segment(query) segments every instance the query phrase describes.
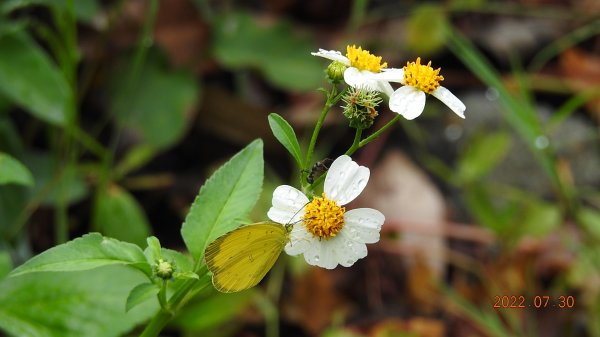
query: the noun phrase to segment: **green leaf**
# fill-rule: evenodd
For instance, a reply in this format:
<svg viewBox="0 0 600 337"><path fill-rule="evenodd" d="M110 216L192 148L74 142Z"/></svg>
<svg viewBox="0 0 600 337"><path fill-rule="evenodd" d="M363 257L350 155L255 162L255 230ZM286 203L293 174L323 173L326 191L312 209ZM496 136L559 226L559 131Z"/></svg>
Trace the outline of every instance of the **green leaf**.
<svg viewBox="0 0 600 337"><path fill-rule="evenodd" d="M0 7L0 11L6 13L25 7L33 5L43 5L50 6L63 11L67 9L67 1L61 0L6 0ZM88 23L92 23L93 18L100 8L98 4L97 0L74 0L74 6L76 17L80 20Z"/></svg>
<svg viewBox="0 0 600 337"><path fill-rule="evenodd" d="M498 132L476 137L469 142L469 146L459 160L457 177L461 183L473 183L478 181L486 174L490 172L505 156L510 148L511 142L511 138L509 134L504 132Z"/></svg>
<svg viewBox="0 0 600 337"><path fill-rule="evenodd" d="M153 147L146 144L141 144L143 145L136 146L128 151L123 158L119 162L114 169L115 175L120 177L124 176L128 173L135 170L140 168L147 164L156 154L156 149Z"/></svg>
<svg viewBox="0 0 600 337"><path fill-rule="evenodd" d="M151 54L144 63L143 67L139 73L131 82L123 80L123 74L129 74L128 69L117 69L112 76L112 97L111 107L121 125L125 126L135 133L148 145L154 148L165 148L178 142L189 125L190 114L198 102L199 92L198 84L190 72L168 70L158 56ZM143 157L149 153L142 153Z"/></svg>
<svg viewBox="0 0 600 337"><path fill-rule="evenodd" d="M134 243L140 246L144 246L151 230L148 220L144 211L134 197L125 190L116 185L111 185L103 192L99 193L95 202L94 219L94 228L103 234L123 241Z"/></svg>
<svg viewBox="0 0 600 337"><path fill-rule="evenodd" d="M0 87L0 91L6 98L10 99L37 117L49 123L56 125L64 124L72 93L65 78L42 49L30 38L23 32L16 32L9 34L5 34L0 36Z"/></svg>
<svg viewBox="0 0 600 337"><path fill-rule="evenodd" d="M75 166L65 166L47 153L35 153L31 152L25 154L22 159L24 164L30 168L35 179L35 185L31 192L32 195L40 195L45 197L41 200L43 205L51 206L55 205L57 201L64 198L68 205L79 201L86 197L88 193L87 185L82 175Z"/></svg>
<svg viewBox="0 0 600 337"><path fill-rule="evenodd" d="M181 230L185 244L196 262L196 268L201 263L206 246L215 239L240 225L237 220L244 217L252 208L259 196L262 188L264 170L263 151L263 144L261 140L255 140L232 158L214 173L201 188L186 217Z"/></svg>
<svg viewBox="0 0 600 337"><path fill-rule="evenodd" d="M35 256L11 272L10 276L15 277L21 275L35 272L50 271L60 272L61 271L76 271L87 270L109 265L128 265L140 270L150 277L151 270L142 251L137 245L120 241L110 238L104 237L98 233L91 233L68 242L49 249Z"/></svg>
<svg viewBox="0 0 600 337"><path fill-rule="evenodd" d="M185 255L180 252L162 247L161 252L162 258L175 263L176 271L177 272L185 273L193 271L193 262L189 256Z"/></svg>
<svg viewBox="0 0 600 337"><path fill-rule="evenodd" d="M160 241L156 237L152 236L151 236L147 238L147 247L144 251L147 261L149 264L153 264L157 259L162 258Z"/></svg>
<svg viewBox="0 0 600 337"><path fill-rule="evenodd" d="M13 267L12 266L12 261L9 253L5 251L0 251L0 280L5 278L9 273Z"/></svg>
<svg viewBox="0 0 600 337"><path fill-rule="evenodd" d="M187 272L175 272L172 276L176 279L194 279L198 280L201 278L196 273L189 271Z"/></svg>
<svg viewBox="0 0 600 337"><path fill-rule="evenodd" d="M132 289L127 298L125 307L125 311L128 312L133 308L147 301L152 297L157 295L160 289L156 284L152 283L142 283Z"/></svg>
<svg viewBox="0 0 600 337"><path fill-rule="evenodd" d="M276 138L289 152L296 161L299 167L304 167L300 148L296 135L293 129L290 125L284 118L279 115L275 113L271 113L268 117L268 121L273 134Z"/></svg>
<svg viewBox="0 0 600 337"><path fill-rule="evenodd" d="M246 291L242 292L229 294L219 294L188 304L172 323L187 330L203 330L215 327L229 321L232 321L237 314L249 304L254 295L253 291Z"/></svg>
<svg viewBox="0 0 600 337"><path fill-rule="evenodd" d="M0 328L13 336L76 337L111 337L122 336L139 324L150 318L158 309L158 300L152 299L125 313L125 300L131 289L145 281L145 277L136 271L116 266L112 266L89 271L66 273L42 273L30 274L4 279L0 284Z"/></svg>
<svg viewBox="0 0 600 337"><path fill-rule="evenodd" d="M600 210L584 207L582 207L577 215L577 219L581 226L590 234L597 240L600 240Z"/></svg>
<svg viewBox="0 0 600 337"><path fill-rule="evenodd" d="M6 184L13 183L28 186L32 186L34 182L33 177L30 171L22 164L11 156L5 153L0 152L0 184Z"/></svg>
<svg viewBox="0 0 600 337"><path fill-rule="evenodd" d="M515 223L519 223L517 230L520 235L530 235L536 237L542 237L549 234L560 226L561 222L561 212L558 206L554 204L544 202L540 200L531 200L527 201L523 200L524 207L524 211L519 221L515 221Z"/></svg>
<svg viewBox="0 0 600 337"><path fill-rule="evenodd" d="M316 50L311 38L294 33L290 25L282 21L267 25L259 22L249 14L238 12L236 13L229 13L217 19L214 27L214 44L213 48L215 56L221 63L231 68L236 69L252 67L261 71L267 80L280 88L294 90L311 90L318 86L323 80L323 63L309 53Z"/></svg>

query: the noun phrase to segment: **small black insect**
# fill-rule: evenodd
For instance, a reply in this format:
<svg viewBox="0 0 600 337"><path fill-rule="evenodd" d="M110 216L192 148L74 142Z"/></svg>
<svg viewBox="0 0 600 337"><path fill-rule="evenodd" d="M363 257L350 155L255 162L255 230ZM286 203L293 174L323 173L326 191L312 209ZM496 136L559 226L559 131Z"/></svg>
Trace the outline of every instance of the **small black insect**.
<svg viewBox="0 0 600 337"><path fill-rule="evenodd" d="M306 179L309 184L311 184L319 177L328 170L333 161L333 160L329 158L326 158L322 160L315 163L308 172L307 178Z"/></svg>

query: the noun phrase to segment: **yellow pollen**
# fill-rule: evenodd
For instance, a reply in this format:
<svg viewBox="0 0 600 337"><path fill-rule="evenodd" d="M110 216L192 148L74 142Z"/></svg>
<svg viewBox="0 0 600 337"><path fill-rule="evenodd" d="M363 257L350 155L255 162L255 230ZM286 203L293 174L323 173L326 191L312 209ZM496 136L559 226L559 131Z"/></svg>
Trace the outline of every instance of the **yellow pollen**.
<svg viewBox="0 0 600 337"><path fill-rule="evenodd" d="M336 202L326 197L324 192L321 197L314 197L312 201L305 206L305 213L303 217L304 224L309 232L315 237L328 240L336 236L339 231L343 228L344 224L345 207L338 206Z"/></svg>
<svg viewBox="0 0 600 337"><path fill-rule="evenodd" d="M404 68L404 78L406 85L408 85L430 94L441 85L438 83L444 80L443 76L439 75L441 68L436 69L434 70L431 66L431 61L426 65L421 65L419 56L415 62L407 62L407 64Z"/></svg>
<svg viewBox="0 0 600 337"><path fill-rule="evenodd" d="M382 69L387 67L387 62L381 63L382 57L373 55L367 50L364 50L360 47L356 47L355 45L349 46L348 44L347 48L347 52L346 56L350 61L351 66L360 70L367 70L373 72L380 72Z"/></svg>

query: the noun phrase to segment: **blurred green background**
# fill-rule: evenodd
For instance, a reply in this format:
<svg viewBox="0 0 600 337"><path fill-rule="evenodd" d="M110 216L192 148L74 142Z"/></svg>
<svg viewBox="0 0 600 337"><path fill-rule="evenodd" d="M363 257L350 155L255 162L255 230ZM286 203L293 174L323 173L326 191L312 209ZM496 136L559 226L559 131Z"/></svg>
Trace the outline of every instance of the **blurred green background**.
<svg viewBox="0 0 600 337"><path fill-rule="evenodd" d="M250 220L264 221L274 187L282 183L295 184L300 173L270 132L266 116L273 111L285 117L306 142L324 102L325 61L309 54L319 48L344 51L347 44L361 45L397 69L418 56L443 70L444 82L467 106L465 121L431 98L423 115L414 121L405 121L354 156L372 170L370 186L356 205L379 209L387 216L380 243L369 247L369 256L351 267L327 271L309 268L299 259L283 257L260 287L236 295L201 293L164 332L164 336L452 336L600 336L600 3L596 0L496 0L400 1L382 0L266 1L141 0L121 1L5 0L0 3L0 278L35 254L90 231L144 246L147 235L156 235L167 248L183 250L179 227L200 186L215 168L258 136L265 141L266 177L263 195ZM327 119L316 158L337 157L352 141L352 133L338 108ZM380 126L395 116L384 108L375 123ZM91 328L94 336L114 336L116 331ZM10 303L15 306L31 305L25 296ZM97 292L104 290L106 275L99 274ZM115 321L123 332L136 324Z"/></svg>

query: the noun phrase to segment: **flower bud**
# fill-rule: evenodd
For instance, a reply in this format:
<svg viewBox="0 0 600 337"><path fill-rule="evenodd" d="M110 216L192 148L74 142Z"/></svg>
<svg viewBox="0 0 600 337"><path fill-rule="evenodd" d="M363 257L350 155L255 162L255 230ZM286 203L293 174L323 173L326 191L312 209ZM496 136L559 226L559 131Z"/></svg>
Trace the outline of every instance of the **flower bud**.
<svg viewBox="0 0 600 337"><path fill-rule="evenodd" d="M364 129L369 128L373 123L376 116L378 116L377 108L382 100L378 92L360 88L352 88L343 96L342 100L347 104L341 108L343 108L343 112L345 116L349 121L350 127Z"/></svg>
<svg viewBox="0 0 600 337"><path fill-rule="evenodd" d="M174 264L161 258L162 259L158 259L154 265L154 269L155 275L162 279L171 279L175 270L175 268Z"/></svg>
<svg viewBox="0 0 600 337"><path fill-rule="evenodd" d="M348 67L342 63L338 61L334 61L327 67L326 72L328 78L332 83L336 84L343 80L344 78L344 73L345 71Z"/></svg>

